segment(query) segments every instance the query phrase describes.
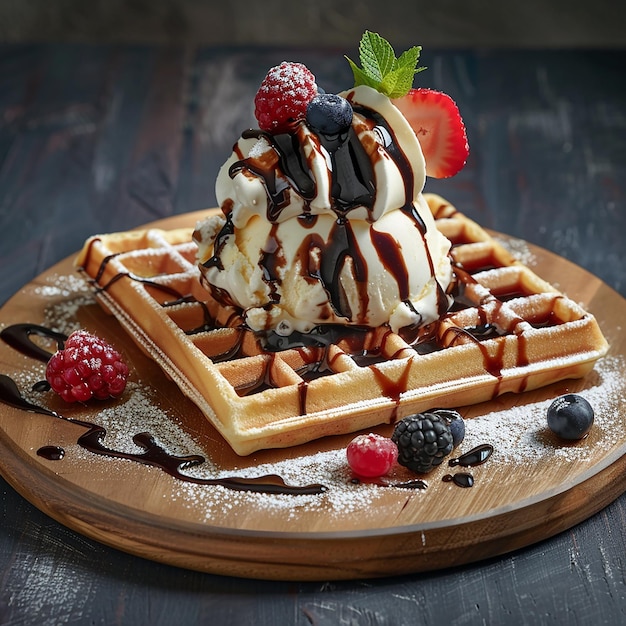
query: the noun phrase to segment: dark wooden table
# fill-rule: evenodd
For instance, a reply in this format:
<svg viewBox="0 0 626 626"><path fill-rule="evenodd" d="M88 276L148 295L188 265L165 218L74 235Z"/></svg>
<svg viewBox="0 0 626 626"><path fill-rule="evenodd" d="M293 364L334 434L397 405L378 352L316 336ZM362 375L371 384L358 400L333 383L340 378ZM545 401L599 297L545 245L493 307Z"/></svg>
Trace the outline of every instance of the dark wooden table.
<svg viewBox="0 0 626 626"><path fill-rule="evenodd" d="M341 55L355 50L298 51L281 49L34 46L0 46L0 304L47 267L76 251L90 233L130 228L152 220L215 205L214 178L240 130L252 123L252 98L267 68L284 59L306 62L327 92L351 86L351 72ZM150 562L110 549L67 530L35 509L0 479L0 624L316 624L564 624L617 624L626 621L626 495L572 530L516 553L454 570L387 579L328 583L262 582L200 574ZM452 180L427 182L427 189L442 194L483 225L529 241L577 262L625 296L626 90L624 83L625 51L445 51L423 51L428 71L418 76L418 83L445 91L454 96L466 120L472 153L466 169Z"/></svg>

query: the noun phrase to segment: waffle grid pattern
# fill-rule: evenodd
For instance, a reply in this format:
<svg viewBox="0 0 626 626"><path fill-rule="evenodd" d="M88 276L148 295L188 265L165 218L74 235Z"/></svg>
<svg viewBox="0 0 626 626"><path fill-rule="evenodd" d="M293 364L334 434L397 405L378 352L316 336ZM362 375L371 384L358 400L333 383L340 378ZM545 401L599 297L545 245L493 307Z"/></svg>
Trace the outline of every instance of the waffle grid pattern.
<svg viewBox="0 0 626 626"><path fill-rule="evenodd" d="M533 273L480 227L439 196L425 194L438 228L454 243L451 254L458 269L458 290L452 310L438 323L425 330L417 343L383 328L349 333L338 342L316 347L297 347L278 352L265 352L253 333L242 328L238 312L219 307L201 286L195 259L196 247L191 240L192 229L133 231L96 236L87 241L76 262L91 279L102 304L125 326L129 333L199 407L238 454L248 454L258 449L290 446L323 436L370 428L434 406L458 407L488 400L507 391L521 392L566 378L583 376L608 349L594 317Z"/></svg>

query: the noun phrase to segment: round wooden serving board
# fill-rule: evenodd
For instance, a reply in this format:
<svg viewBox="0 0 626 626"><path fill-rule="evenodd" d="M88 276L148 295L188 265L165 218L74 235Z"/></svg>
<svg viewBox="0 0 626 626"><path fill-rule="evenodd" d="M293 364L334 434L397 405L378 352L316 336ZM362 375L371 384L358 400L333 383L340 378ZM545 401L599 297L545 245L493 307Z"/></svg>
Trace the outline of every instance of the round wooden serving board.
<svg viewBox="0 0 626 626"><path fill-rule="evenodd" d="M615 384L618 368L624 365L625 342L620 327L626 317L626 301L602 282L566 260L528 244L498 236L515 249L521 244L531 260L524 259L537 273L595 314L611 346L609 354L584 380L562 382L538 391L500 397L489 403L459 409L466 419L468 435L459 452L466 452L472 440L472 421L494 424L495 451L488 463L471 469L476 484L467 490L441 479L459 469L443 466L426 477L427 489L404 489L352 483L342 454L351 436L330 438L288 450L264 451L242 459L234 454L193 405L127 337L117 322L100 308L73 267L73 259L66 259L27 285L0 310L0 328L20 322L85 328L106 338L124 353L132 372L128 389L121 401L75 406L64 405L50 392L31 392L32 384L42 379L45 366L0 342L0 372L12 377L27 398L64 416L106 425L111 447L130 445L134 434L146 429L179 454L201 454L212 472L223 475L280 473L291 465L300 469L293 483L319 482L318 470L326 472L328 492L304 496L247 493L183 482L154 467L132 461L95 455L76 444L86 428L68 421L0 405L0 472L13 487L35 506L71 529L123 551L165 563L218 574L270 579L325 580L383 576L451 567L506 553L552 536L595 514L626 490L626 413L623 387ZM555 396L574 391L602 399L596 407L596 423L587 439L567 447L546 429L544 408ZM519 426L524 444L512 441L504 421L518 418L528 412L528 429ZM169 228L194 225L200 212L163 220L150 226ZM49 460L36 453L44 446L62 446L66 455L60 460Z"/></svg>

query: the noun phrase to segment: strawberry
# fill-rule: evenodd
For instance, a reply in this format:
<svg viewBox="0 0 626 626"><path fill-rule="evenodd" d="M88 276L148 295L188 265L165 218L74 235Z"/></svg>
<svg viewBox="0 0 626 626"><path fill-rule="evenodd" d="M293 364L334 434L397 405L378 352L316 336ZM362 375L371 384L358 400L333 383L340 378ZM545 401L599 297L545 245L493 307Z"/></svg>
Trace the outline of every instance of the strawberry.
<svg viewBox="0 0 626 626"><path fill-rule="evenodd" d="M403 114L413 129L420 143L426 162L426 175L436 178L444 178L452 176L459 172L465 164L469 153L469 148L464 124L456 104L447 94L424 88L412 89L404 96L393 100L394 104Z"/></svg>

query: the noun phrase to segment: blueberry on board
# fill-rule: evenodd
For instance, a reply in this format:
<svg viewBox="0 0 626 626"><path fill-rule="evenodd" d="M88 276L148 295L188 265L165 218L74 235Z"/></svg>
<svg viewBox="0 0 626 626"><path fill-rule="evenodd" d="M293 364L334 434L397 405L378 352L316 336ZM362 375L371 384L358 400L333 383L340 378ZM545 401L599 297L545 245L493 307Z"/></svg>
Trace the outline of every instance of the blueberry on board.
<svg viewBox="0 0 626 626"><path fill-rule="evenodd" d="M453 445L455 449L463 440L465 436L465 421L458 411L451 409L435 409L431 412L438 414L446 420L450 429L453 439Z"/></svg>
<svg viewBox="0 0 626 626"><path fill-rule="evenodd" d="M547 418L548 426L552 432L562 439L571 440L579 440L586 436L592 426L594 419L594 413L593 409L587 400L575 394L566 394L555 399L549 407L547 411Z"/></svg>

